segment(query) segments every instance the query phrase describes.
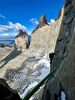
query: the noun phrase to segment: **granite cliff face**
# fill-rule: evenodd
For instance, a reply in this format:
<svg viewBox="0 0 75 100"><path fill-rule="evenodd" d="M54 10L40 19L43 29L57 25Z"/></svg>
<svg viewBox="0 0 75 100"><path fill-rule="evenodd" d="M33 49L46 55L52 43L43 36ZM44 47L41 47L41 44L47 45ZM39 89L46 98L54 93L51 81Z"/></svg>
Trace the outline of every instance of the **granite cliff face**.
<svg viewBox="0 0 75 100"><path fill-rule="evenodd" d="M48 26L47 21L45 16L42 16L40 19L40 23L38 24L42 26L36 29L38 30L34 31L34 33L32 33L31 43L30 46L30 50L32 48L36 50L41 50L46 54L48 54L47 57L48 55L49 57L49 53L54 52L54 47L55 49L56 42L59 32L62 19L63 13L63 9L61 15L61 16L58 20L54 21L56 20L51 20L50 26L49 24Z"/></svg>
<svg viewBox="0 0 75 100"><path fill-rule="evenodd" d="M19 49L25 50L26 48L28 36L27 32L20 29L18 34L19 35L15 36L15 42L16 46L14 47L18 50Z"/></svg>
<svg viewBox="0 0 75 100"><path fill-rule="evenodd" d="M47 81L43 94L42 100L60 100L58 99L63 100L75 100L75 80L74 82L75 78L75 0L67 0L65 1L64 10L64 14L61 26L59 35L57 41L55 49L55 55L53 59L51 67L52 69L59 64L60 64L59 68L52 79ZM60 96L62 93L63 90L64 95L62 96L64 97ZM62 91L60 91L61 89ZM65 99L62 99L63 98Z"/></svg>
<svg viewBox="0 0 75 100"><path fill-rule="evenodd" d="M51 20L51 21L50 25L47 24L47 20L46 20L45 16L42 16L40 21L39 26L34 32L33 34L32 34L30 47L27 49L25 48L26 46L26 44L23 45L24 47L24 51L22 52L18 50L13 50L10 54L5 57L0 62L0 78L4 78L6 80L10 87L12 87L12 88L17 90L21 97L23 97L32 87L38 83L50 72L50 68L49 53L53 52L55 47L56 41L59 34L60 27L62 19L63 14L63 10L62 9L62 13L60 18L56 20ZM26 34L26 33L24 34L21 30L20 32L16 38L16 41L18 38L19 42L17 42L17 47L18 45L21 49L22 47L22 43L24 39L25 42L26 36L25 38ZM42 95L40 97L36 95L37 100L41 100L40 99ZM28 43L30 42L28 39ZM41 94L40 92L39 94ZM33 97L35 97L34 95ZM22 39L22 42L21 41Z"/></svg>

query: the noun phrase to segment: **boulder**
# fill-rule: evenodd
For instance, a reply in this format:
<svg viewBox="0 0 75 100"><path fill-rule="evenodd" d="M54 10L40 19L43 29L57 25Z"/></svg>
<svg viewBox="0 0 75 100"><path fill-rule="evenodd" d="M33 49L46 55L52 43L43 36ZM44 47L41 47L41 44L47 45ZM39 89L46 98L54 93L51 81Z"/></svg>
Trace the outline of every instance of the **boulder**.
<svg viewBox="0 0 75 100"><path fill-rule="evenodd" d="M16 90L12 90L8 85L5 80L0 78L0 100L21 100L21 99Z"/></svg>

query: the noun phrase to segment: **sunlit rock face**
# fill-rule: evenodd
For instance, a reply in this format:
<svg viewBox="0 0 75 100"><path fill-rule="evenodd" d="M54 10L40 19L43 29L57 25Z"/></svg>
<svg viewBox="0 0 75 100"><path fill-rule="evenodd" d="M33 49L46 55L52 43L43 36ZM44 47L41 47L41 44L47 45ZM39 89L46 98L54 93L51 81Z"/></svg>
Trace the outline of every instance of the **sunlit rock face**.
<svg viewBox="0 0 75 100"><path fill-rule="evenodd" d="M29 41L28 44L30 41L30 45L28 49L26 49L25 50L26 46L27 45L21 44L24 38L24 40L26 44L25 38L26 40L26 33L24 34L18 34L20 35L16 37L16 42L18 38L19 42L16 43L17 47L22 48L22 46L24 46L25 51L23 52L17 51L16 53L16 50L11 52L8 56L1 61L1 66L0 73L0 77L5 79L9 85L10 86L14 89L18 89L17 90L21 97L24 97L28 91L42 80L50 71L50 65L49 54L54 51L55 46L59 32L60 27L62 19L62 17L56 21L51 23L50 25L47 24L47 20L46 20L45 16L41 18L41 21L40 23L42 23L40 27L34 32L28 41ZM33 98L35 98L37 97L37 100L40 100L42 96L41 91L41 96L37 95L33 96ZM44 21L42 21L43 20L44 18ZM36 99L32 99L34 100Z"/></svg>
<svg viewBox="0 0 75 100"><path fill-rule="evenodd" d="M32 33L33 33L38 29L42 27L42 26L49 25L48 23L45 15L44 15L40 17L40 19L39 23L35 29L34 29Z"/></svg>
<svg viewBox="0 0 75 100"><path fill-rule="evenodd" d="M26 48L26 44L28 37L27 32L24 32L24 31L20 29L18 34L15 38L15 43L17 47L17 49L20 49L25 50Z"/></svg>
<svg viewBox="0 0 75 100"><path fill-rule="evenodd" d="M57 99L60 93L60 90L61 88L62 87L66 95L65 98L66 96L65 100L75 100L75 0L67 0L65 1L64 10L64 14L62 22L60 31L57 41L55 50L55 54L52 62L51 68L53 69L55 65L56 66L60 64L59 68L55 74L53 78L46 83L45 90L44 89L42 100L59 100ZM61 83L61 86L60 85Z"/></svg>
<svg viewBox="0 0 75 100"><path fill-rule="evenodd" d="M39 49L41 48L44 49L44 53L45 51L49 53L52 52L54 52L54 49L56 44L57 38L59 34L60 26L61 26L62 16L63 15L61 12L61 17L57 20L52 20L49 26L47 23L47 21L45 16L42 16L40 19L40 23L38 24L42 26L36 29L35 27L35 30L32 34L31 42L30 47L30 48Z"/></svg>

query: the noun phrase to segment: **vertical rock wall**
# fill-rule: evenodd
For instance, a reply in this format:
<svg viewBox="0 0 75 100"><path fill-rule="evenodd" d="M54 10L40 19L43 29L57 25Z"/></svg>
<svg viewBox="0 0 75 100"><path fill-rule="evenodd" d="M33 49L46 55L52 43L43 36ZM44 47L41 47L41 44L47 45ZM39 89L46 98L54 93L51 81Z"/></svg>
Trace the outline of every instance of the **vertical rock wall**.
<svg viewBox="0 0 75 100"><path fill-rule="evenodd" d="M75 26L75 0L67 0L65 1L64 10L64 14L61 26L60 33L58 37L56 46L55 51L55 55L52 62L51 68L53 69L54 67L55 66L59 64L60 62L60 66L58 70L55 74L53 78L50 80L48 80L45 86L45 88L43 94L42 100L60 100L58 98L60 98L60 99L61 100L62 100L61 97L60 97L61 91L59 90L63 90L66 96L65 95L65 100L75 100L75 28L74 30Z"/></svg>

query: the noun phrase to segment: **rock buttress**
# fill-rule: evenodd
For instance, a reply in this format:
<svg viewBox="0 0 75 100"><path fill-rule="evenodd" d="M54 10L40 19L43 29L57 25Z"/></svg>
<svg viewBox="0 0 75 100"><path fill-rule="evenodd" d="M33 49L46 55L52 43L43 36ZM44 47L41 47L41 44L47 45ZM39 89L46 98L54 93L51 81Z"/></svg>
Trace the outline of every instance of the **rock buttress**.
<svg viewBox="0 0 75 100"><path fill-rule="evenodd" d="M58 37L57 42L55 49L55 53L52 63L51 67L53 70L54 66L55 66L59 64L60 62L60 66L59 68L52 79L51 80L49 79L46 83L42 98L42 100L58 100L58 98L62 98L59 95L61 91L60 92L61 88L62 87L66 96L65 95L65 100L67 99L68 100L75 100L75 0L67 0L65 1L64 10L64 14L61 26L60 33ZM61 87L60 85L61 83Z"/></svg>

